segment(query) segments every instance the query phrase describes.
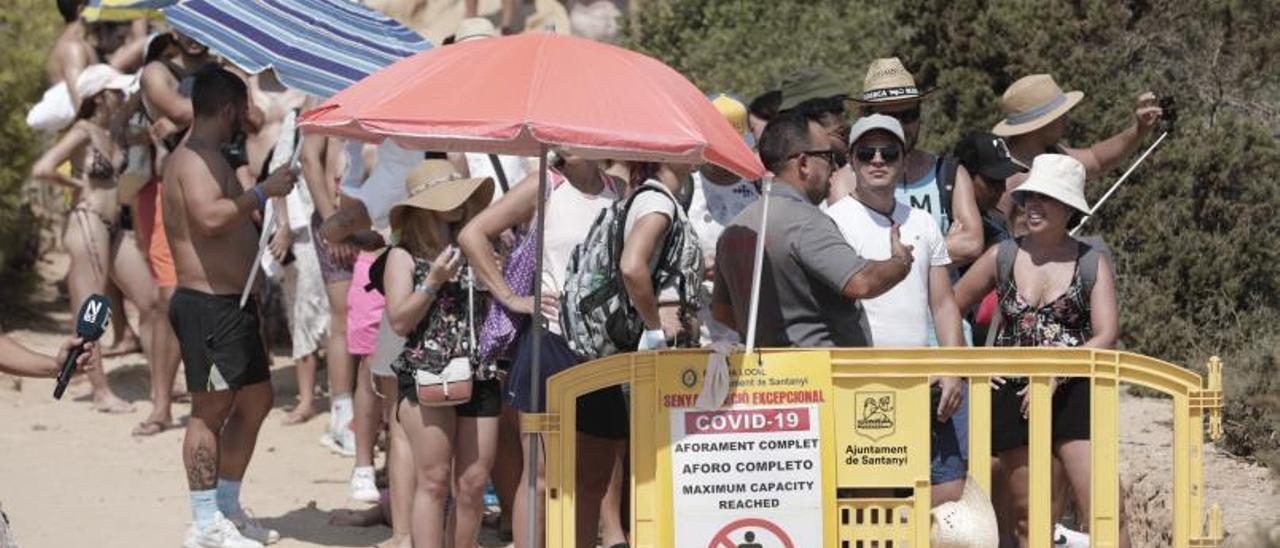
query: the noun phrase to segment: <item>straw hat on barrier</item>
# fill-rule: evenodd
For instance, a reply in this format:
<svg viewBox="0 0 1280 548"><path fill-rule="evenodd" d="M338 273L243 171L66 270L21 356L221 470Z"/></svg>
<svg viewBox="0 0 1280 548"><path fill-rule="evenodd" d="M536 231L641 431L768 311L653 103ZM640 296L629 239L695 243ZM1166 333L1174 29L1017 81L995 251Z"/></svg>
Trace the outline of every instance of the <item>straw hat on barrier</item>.
<svg viewBox="0 0 1280 548"><path fill-rule="evenodd" d="M944 503L931 510L932 524L930 545L934 548L987 548L999 545L999 534L996 519L991 501L978 485L975 479L969 475L967 479L961 500Z"/></svg>
<svg viewBox="0 0 1280 548"><path fill-rule="evenodd" d="M1049 74L1037 74L1024 77L1014 82L1004 93L1001 100L1001 107L1006 117L992 129L992 134L1005 137L1029 133L1046 125L1065 114L1083 99L1085 93L1078 91L1064 92Z"/></svg>

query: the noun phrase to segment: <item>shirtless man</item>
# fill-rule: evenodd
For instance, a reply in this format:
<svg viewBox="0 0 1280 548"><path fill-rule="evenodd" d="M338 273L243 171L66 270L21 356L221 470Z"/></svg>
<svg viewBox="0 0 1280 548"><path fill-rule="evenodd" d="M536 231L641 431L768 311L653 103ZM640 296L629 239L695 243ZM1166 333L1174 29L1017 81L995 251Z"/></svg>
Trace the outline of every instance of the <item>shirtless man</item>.
<svg viewBox="0 0 1280 548"><path fill-rule="evenodd" d="M255 523L239 505L240 482L249 463L259 429L272 404L268 354L262 337L256 300L250 299L243 309L239 304L240 291L254 265L258 237L250 216L272 197L285 196L292 188L297 174L288 167L271 174L262 184L245 191L221 151L244 126L248 115L248 96L244 81L224 69L209 66L196 73L192 95L193 119L186 142L171 154L164 168L164 222L176 268L178 287L170 304L172 324L180 342L188 387L192 394L192 409L182 449L195 522L189 531L183 547L256 547L278 540L279 534Z"/></svg>
<svg viewBox="0 0 1280 548"><path fill-rule="evenodd" d="M177 284L172 257L162 221L162 208L159 196L162 186L160 176L169 153L178 146L193 118L191 99L191 76L197 69L215 61L205 46L190 38L175 32L161 39L172 41L179 53L171 57L160 56L143 67L141 74L142 107L152 123L151 130L155 143L154 172L158 175L138 192L135 219L137 235L147 256L152 275L159 289L158 313L168 318L169 304ZM172 423L172 392L180 358L177 339L171 327L165 322L155 322L151 336L155 343L155 359L149 363L151 391L153 407L149 416L133 430L134 436L149 436L165 431Z"/></svg>

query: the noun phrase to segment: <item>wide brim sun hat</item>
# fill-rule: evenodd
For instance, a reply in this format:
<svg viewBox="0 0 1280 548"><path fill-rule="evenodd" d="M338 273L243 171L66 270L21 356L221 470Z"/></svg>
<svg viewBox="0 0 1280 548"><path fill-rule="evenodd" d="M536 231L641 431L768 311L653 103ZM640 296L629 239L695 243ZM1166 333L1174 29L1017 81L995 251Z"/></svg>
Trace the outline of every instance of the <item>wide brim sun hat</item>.
<svg viewBox="0 0 1280 548"><path fill-rule="evenodd" d="M444 212L453 210L461 206L478 193L482 197L477 200L485 205L491 202L494 191L493 178L460 178L447 160L425 160L411 171L405 182L408 197L392 207L389 214L389 220L393 230L403 226L404 216L410 209Z"/></svg>
<svg viewBox="0 0 1280 548"><path fill-rule="evenodd" d="M1004 137L1026 134L1042 128L1068 112L1083 99L1085 93L1078 91L1064 92L1049 74L1037 74L1024 77L1014 82L1004 93L1001 100L1001 108L1005 115L1004 119L992 128L992 134Z"/></svg>

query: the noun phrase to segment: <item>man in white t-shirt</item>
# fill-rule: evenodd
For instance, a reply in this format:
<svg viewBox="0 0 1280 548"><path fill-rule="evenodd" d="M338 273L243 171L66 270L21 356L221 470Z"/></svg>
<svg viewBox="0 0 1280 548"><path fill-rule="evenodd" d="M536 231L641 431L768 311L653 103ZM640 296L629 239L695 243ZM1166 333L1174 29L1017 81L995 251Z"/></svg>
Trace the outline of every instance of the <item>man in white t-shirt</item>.
<svg viewBox="0 0 1280 548"><path fill-rule="evenodd" d="M869 327L871 345L882 347L928 347L931 319L942 346L963 346L960 315L955 303L947 266L951 263L944 236L930 213L913 208L895 199L895 184L901 180L905 143L900 123L894 118L876 114L859 119L851 131L849 157L858 182L853 192L827 208L825 213L833 219L846 239L859 255L872 261L890 258L889 233L894 226L899 227L901 241L913 248L914 260L906 278L880 296L860 301ZM944 377L935 380L940 392L933 429L932 500L933 505L959 499L963 492L966 464L967 428L961 426L965 417L952 418L964 405L964 386L960 378Z"/></svg>

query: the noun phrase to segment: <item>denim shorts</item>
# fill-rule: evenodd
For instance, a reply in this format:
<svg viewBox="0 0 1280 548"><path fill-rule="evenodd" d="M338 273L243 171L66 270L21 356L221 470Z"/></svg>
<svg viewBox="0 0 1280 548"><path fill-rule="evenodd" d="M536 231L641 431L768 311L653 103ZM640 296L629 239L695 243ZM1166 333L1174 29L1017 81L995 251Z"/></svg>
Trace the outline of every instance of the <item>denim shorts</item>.
<svg viewBox="0 0 1280 548"><path fill-rule="evenodd" d="M968 387L966 383L963 388L961 404L955 414L944 423L932 418L936 413L936 404L930 409L931 423L931 460L930 465L931 483L936 485L966 478L967 470L969 413L968 406Z"/></svg>

